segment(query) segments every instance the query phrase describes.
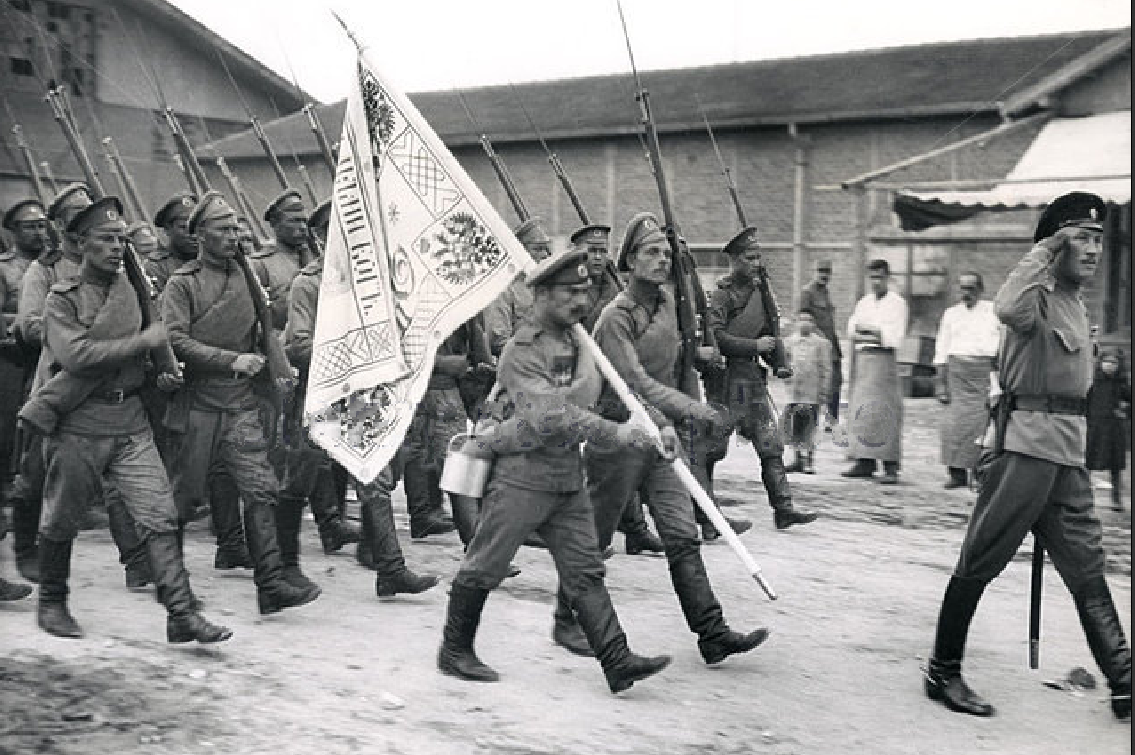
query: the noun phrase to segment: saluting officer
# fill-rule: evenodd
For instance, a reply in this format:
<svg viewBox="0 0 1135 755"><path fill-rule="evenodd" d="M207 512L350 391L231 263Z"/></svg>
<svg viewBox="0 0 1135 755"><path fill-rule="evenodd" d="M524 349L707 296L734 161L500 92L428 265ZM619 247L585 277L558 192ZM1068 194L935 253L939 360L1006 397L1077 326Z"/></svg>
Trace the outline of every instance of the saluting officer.
<svg viewBox="0 0 1135 755"><path fill-rule="evenodd" d="M603 580L604 568L597 543L579 444L583 441L625 447L634 442L653 445L640 427L604 420L592 412L604 381L588 352L577 344L569 329L588 312L590 283L584 251L571 251L543 260L529 278L534 298L533 319L519 328L502 352L498 374L500 405L510 407L506 420L469 441L464 450L483 458L496 457L483 501L480 523L452 585L438 663L441 672L471 681L496 682L499 674L479 660L472 645L487 595L507 576L511 559L531 532L539 532L551 553L566 596L603 668L611 692L619 692L667 667L670 657L643 658L631 652Z"/></svg>
<svg viewBox="0 0 1135 755"><path fill-rule="evenodd" d="M171 490L138 392L144 382L147 357L156 367L158 388L173 391L181 384L176 365L164 362L161 347L166 343L166 331L160 322L143 328L137 293L121 269L127 244L120 200L107 196L76 214L66 228L77 240L83 259L79 276L54 284L45 304L45 354L57 376L39 390L47 391L53 382L65 377L86 383L86 397L73 407L62 411L57 431L43 439L46 479L39 549L40 592L37 623L47 632L60 637L82 637L81 629L66 607L72 545L83 509L99 494L104 478L117 490L143 536L157 587L157 598L168 608L167 641L214 643L230 638L229 629L211 624L197 613L177 538L177 518Z"/></svg>
<svg viewBox="0 0 1135 755"><path fill-rule="evenodd" d="M767 391L767 370L761 363L762 358L781 374L788 369L787 364L778 363L777 353L783 353L782 344L772 335L765 302L755 280L761 260L756 227L746 227L723 248L730 261L730 273L718 282L717 289L711 294L706 327L711 330L727 365L727 404L739 434L753 444L760 460L762 478L777 529L813 522L817 517L815 513L798 511L794 508L783 456L783 443Z"/></svg>
<svg viewBox="0 0 1135 755"><path fill-rule="evenodd" d="M994 707L968 687L960 672L970 623L986 585L1002 572L1029 531L1047 551L1074 600L1091 652L1112 689L1111 707L1117 718L1129 718L1131 709L1131 653L1106 581L1101 523L1095 514L1090 476L1085 466L1087 424L1085 407L1094 370L1088 316L1080 291L1095 273L1102 250L1105 203L1095 194L1075 192L1054 199L1039 219L1032 248L1011 273L994 300L996 314L1005 327L998 360L1003 419L995 424L978 469L979 492L958 560L941 605L934 647L925 681L925 692L952 710L980 716L993 715Z"/></svg>
<svg viewBox="0 0 1135 755"><path fill-rule="evenodd" d="M244 505L244 530L253 564L260 612L265 614L314 601L320 593L319 587L297 588L284 579L276 528L277 478L268 459L268 438L261 420L253 380L267 366L258 344L260 325L246 279L235 259L239 232L234 211L218 192L208 192L189 217L188 230L201 240L200 258L184 265L169 280L162 298L163 316L174 352L185 365L185 378L189 401L183 426L170 429L181 433L170 473L182 523L207 501L209 476L216 467L225 467L234 479Z"/></svg>

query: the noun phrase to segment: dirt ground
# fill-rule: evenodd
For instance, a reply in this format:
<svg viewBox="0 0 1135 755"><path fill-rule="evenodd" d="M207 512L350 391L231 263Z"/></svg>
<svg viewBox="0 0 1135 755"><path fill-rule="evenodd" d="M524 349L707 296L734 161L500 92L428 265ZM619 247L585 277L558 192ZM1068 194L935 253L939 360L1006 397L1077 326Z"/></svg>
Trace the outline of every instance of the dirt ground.
<svg viewBox="0 0 1135 755"><path fill-rule="evenodd" d="M953 714L924 697L920 685L939 601L951 570L973 497L971 491L943 491L935 434L941 410L931 399L908 400L902 484L891 488L839 478L844 453L825 435L815 476L792 475L797 505L822 513L816 524L775 532L751 446L738 446L718 469L725 513L752 518L756 526L742 538L781 597L770 603L724 542L704 547L705 560L728 619L739 630L767 624L774 634L763 648L710 669L704 665L680 614L662 558L630 557L621 551L608 562L608 584L634 650L674 657L667 671L616 697L608 692L597 662L568 655L549 641L555 575L546 552L525 547L516 559L523 573L505 583L488 601L478 638L478 654L503 675L498 684L471 684L440 675L434 668L449 582L461 559L456 534L410 542L401 492L395 502L404 549L411 567L440 574L443 584L422 596L378 602L371 574L355 564L352 548L325 557L310 519L303 537L305 569L325 590L316 604L260 618L250 572L216 572L208 528L197 522L188 537L188 563L208 616L235 629L233 640L214 647L172 646L164 642L164 613L148 592L127 592L108 532L84 532L75 546L71 606L88 635L81 641L52 638L36 628L34 598L0 605L0 752L93 755L112 753L222 753L292 755L355 753L530 753L563 755L608 753L779 754L1131 753L1130 725L1114 721L1069 597L1050 565L1046 574L1040 671L1027 668L1028 552L1031 542L987 592L972 628L966 676L999 708L996 718L979 719ZM1110 583L1130 635L1130 514L1111 511L1108 490L1099 489L1098 510L1106 525ZM1049 688L1077 665L1089 669L1100 686L1082 693ZM0 546L5 576L13 575L9 537Z"/></svg>

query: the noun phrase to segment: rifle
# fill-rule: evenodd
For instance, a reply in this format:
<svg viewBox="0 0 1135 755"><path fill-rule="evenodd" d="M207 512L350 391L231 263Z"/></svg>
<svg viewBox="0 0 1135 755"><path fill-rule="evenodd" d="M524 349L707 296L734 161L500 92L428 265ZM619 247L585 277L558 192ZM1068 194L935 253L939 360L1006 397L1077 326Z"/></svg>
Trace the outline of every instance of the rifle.
<svg viewBox="0 0 1135 755"><path fill-rule="evenodd" d="M267 238L268 234L262 223L260 216L255 213L253 206L240 181L231 170L223 157L218 154L215 158L215 163L224 178L237 202L238 206L252 224L259 238Z"/></svg>
<svg viewBox="0 0 1135 755"><path fill-rule="evenodd" d="M135 183L125 164L121 155L111 137L107 136L102 141L106 157L119 182L123 187L137 219L144 220L150 217L149 212L142 200Z"/></svg>
<svg viewBox="0 0 1135 755"><path fill-rule="evenodd" d="M766 269L762 263L755 271L754 282L762 298L762 304L770 333L776 340L774 352L766 358L777 377L786 378L792 376L787 353L781 336L779 307L771 291ZM709 121L699 101L698 106L712 146L723 175L738 219L742 228L747 228L748 224L730 168L725 163Z"/></svg>
<svg viewBox="0 0 1135 755"><path fill-rule="evenodd" d="M525 107L523 102L510 83L510 90L543 148L557 178L572 204L583 226L591 225L591 221L558 156L549 146L540 130ZM609 276L615 283L618 290L622 291L624 287L613 262L608 254L606 264L606 269Z"/></svg>
<svg viewBox="0 0 1135 755"><path fill-rule="evenodd" d="M59 193L59 185L53 173L50 163L47 161L41 161L40 165L43 175L50 187L53 195Z"/></svg>
<svg viewBox="0 0 1135 755"><path fill-rule="evenodd" d="M664 220L664 231L671 248L677 301L677 314L682 346L679 384L683 392L700 400L703 394L695 375L695 363L698 346L713 346L712 334L705 332L704 323L707 303L695 270L695 265L674 215L664 171L657 129L650 106L649 93L642 83L637 69L621 3L616 0L636 90L635 98L640 106L641 124L646 134L646 142L651 167L658 189Z"/></svg>
<svg viewBox="0 0 1135 755"><path fill-rule="evenodd" d="M11 131L15 136L17 145L26 163L28 174L32 181L34 190L39 201L46 207L50 202L47 192L29 144L24 136L23 131L20 125L14 124Z"/></svg>
<svg viewBox="0 0 1135 755"><path fill-rule="evenodd" d="M525 206L502 160L496 153L490 140L473 115L462 93L458 90L457 95L474 129L480 132L479 139L485 153L520 221L526 221L532 216Z"/></svg>
<svg viewBox="0 0 1135 755"><path fill-rule="evenodd" d="M65 103L55 89L48 92L47 99L69 145L80 166L93 199L97 200L106 196L104 188L87 153L86 148L74 126L74 120L67 115ZM132 243L126 241L126 252L123 256L124 270L128 280L135 292L141 311L143 329L161 321L154 303L154 293L152 285L145 273L138 254ZM173 369L175 375L180 375L179 363L167 339L161 348L160 360Z"/></svg>
<svg viewBox="0 0 1135 755"><path fill-rule="evenodd" d="M326 166L332 179L334 179L336 171L336 164L325 132L312 103L307 101L301 108L308 120L309 126L315 138ZM284 56L292 82L300 99L305 99L305 94L299 84L285 46L281 42L281 50ZM313 194L312 201L317 202Z"/></svg>

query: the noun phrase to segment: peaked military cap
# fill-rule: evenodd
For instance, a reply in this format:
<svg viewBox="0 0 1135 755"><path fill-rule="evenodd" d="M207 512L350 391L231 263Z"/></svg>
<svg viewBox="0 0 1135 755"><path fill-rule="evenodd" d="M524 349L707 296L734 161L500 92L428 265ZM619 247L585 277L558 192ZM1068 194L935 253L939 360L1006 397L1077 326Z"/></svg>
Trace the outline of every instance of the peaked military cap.
<svg viewBox="0 0 1135 755"><path fill-rule="evenodd" d="M309 227L313 229L324 229L329 225L332 203L329 198L317 206L312 212L307 221Z"/></svg>
<svg viewBox="0 0 1135 755"><path fill-rule="evenodd" d="M757 232L757 228L753 226L748 226L743 229L728 242L722 250L731 257L741 253L750 248L758 248Z"/></svg>
<svg viewBox="0 0 1135 755"><path fill-rule="evenodd" d="M558 285L575 285L590 281L589 269L587 265L588 253L581 249L570 249L550 256L539 263L528 276L528 284L532 287Z"/></svg>
<svg viewBox="0 0 1135 755"><path fill-rule="evenodd" d="M81 235L92 228L108 222L125 222L123 216L123 205L117 197L111 196L106 196L92 203L75 214L67 225L66 231L71 234Z"/></svg>
<svg viewBox="0 0 1135 755"><path fill-rule="evenodd" d="M220 192L208 191L200 200L189 217L188 224L190 233L196 233L198 227L204 222L225 218L236 214Z"/></svg>
<svg viewBox="0 0 1135 755"><path fill-rule="evenodd" d="M828 259L824 259L817 262L815 266L816 271L823 272L832 272L832 263Z"/></svg>
<svg viewBox="0 0 1135 755"><path fill-rule="evenodd" d="M616 263L618 271L628 271L627 256L631 251L644 244L660 241L666 243L667 239L660 226L657 219L652 213L645 212L634 215L626 227Z"/></svg>
<svg viewBox="0 0 1135 755"><path fill-rule="evenodd" d="M303 209L303 198L299 191L292 189L287 189L272 201L267 207L264 213L264 219L270 223L282 212L293 209Z"/></svg>
<svg viewBox="0 0 1135 755"><path fill-rule="evenodd" d="M198 198L196 194L189 192L181 192L170 198L156 213L153 220L156 226L165 228L174 223L178 218L191 215L198 202Z"/></svg>
<svg viewBox="0 0 1135 755"><path fill-rule="evenodd" d="M550 240L545 231L542 224L542 220L538 217L533 216L521 223L513 229L514 236L525 246L539 244L550 244Z"/></svg>
<svg viewBox="0 0 1135 755"><path fill-rule="evenodd" d="M78 207L84 207L90 204L92 200L89 187L84 183L76 182L68 185L58 192L47 208L47 217L53 221L61 219L60 214L66 209Z"/></svg>
<svg viewBox="0 0 1135 755"><path fill-rule="evenodd" d="M570 241L573 245L586 246L597 246L608 247L611 228L605 225L592 224L584 226L575 231L570 237Z"/></svg>
<svg viewBox="0 0 1135 755"><path fill-rule="evenodd" d="M2 227L10 231L15 231L15 223L42 220L47 218L42 204L38 199L30 198L22 200L11 206L3 216Z"/></svg>
<svg viewBox="0 0 1135 755"><path fill-rule="evenodd" d="M1034 243L1050 237L1062 228L1070 226L1084 227L1102 231L1107 211L1104 201L1097 195L1084 192L1072 192L1058 197L1051 202L1042 214L1038 222L1034 236Z"/></svg>

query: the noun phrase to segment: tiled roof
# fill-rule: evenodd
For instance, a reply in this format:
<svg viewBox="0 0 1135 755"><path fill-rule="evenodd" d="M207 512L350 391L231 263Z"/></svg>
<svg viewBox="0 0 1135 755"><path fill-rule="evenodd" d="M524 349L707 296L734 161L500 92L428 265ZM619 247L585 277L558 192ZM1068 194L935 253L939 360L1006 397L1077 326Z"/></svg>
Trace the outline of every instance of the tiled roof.
<svg viewBox="0 0 1135 755"><path fill-rule="evenodd" d="M997 111L1003 100L1036 84L1123 30L1107 30L1025 37L973 40L640 73L661 132L703 128L698 101L715 127L878 119ZM639 116L630 72L621 74L468 89L462 93L483 130L495 141L527 141L535 138L518 103L519 98L549 139L635 133ZM454 91L411 94L411 99L447 144L456 145L472 143L478 137ZM270 139L291 144L301 155L318 152L305 115L294 113L265 125ZM257 158L263 155L251 131L220 139L213 145L229 159ZM332 142L337 140L345 103L318 106L317 112Z"/></svg>

